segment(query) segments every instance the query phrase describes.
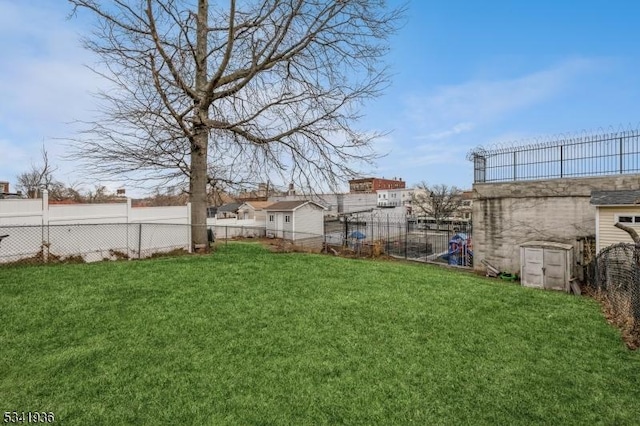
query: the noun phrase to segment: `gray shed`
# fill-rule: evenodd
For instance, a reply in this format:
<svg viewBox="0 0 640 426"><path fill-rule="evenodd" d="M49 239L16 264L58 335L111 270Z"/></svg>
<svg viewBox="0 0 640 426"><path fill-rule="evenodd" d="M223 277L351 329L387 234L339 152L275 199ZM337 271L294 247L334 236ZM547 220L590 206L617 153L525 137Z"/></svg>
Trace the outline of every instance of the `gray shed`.
<svg viewBox="0 0 640 426"><path fill-rule="evenodd" d="M570 280L572 276L573 260L573 246L569 244L541 241L531 241L520 245L521 267L521 282L523 286L555 290L570 291Z"/></svg>

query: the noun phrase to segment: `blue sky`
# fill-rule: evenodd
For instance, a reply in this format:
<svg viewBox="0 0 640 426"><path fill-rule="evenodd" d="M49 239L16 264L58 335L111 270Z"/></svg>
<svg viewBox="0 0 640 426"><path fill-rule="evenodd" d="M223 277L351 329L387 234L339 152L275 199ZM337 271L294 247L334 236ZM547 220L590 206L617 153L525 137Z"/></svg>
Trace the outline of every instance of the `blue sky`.
<svg viewBox="0 0 640 426"><path fill-rule="evenodd" d="M393 74L391 85L383 96L367 104L359 128L391 132L375 143L377 151L385 156L367 174L389 177L401 177L410 184L424 181L470 188L472 183L472 166L464 157L471 148L507 142L525 143L535 138L547 138L555 135L639 126L638 102L640 98L640 32L636 19L640 14L639 1L456 1L409 1L406 23L392 41L392 50L388 59ZM96 183L92 178L78 173L73 162L61 160L66 148L57 140L74 134L70 121L87 117L96 106L90 94L103 83L83 66L95 60L80 47L78 35L87 29L81 19L65 20L70 8L64 0L0 0L0 51L4 52L0 66L0 179L15 183L15 176L38 160L39 147L44 144L59 168L58 178L66 182Z"/></svg>

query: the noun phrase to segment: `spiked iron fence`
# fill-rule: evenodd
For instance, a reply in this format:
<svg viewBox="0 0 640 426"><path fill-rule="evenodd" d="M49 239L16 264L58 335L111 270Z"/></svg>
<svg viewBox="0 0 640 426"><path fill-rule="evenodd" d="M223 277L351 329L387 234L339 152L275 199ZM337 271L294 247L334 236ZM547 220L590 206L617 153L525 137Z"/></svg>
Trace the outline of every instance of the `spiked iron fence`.
<svg viewBox="0 0 640 426"><path fill-rule="evenodd" d="M633 173L640 173L640 130L625 131L587 135L565 138L521 146L497 146L491 149L477 148L471 151L466 157L474 164L474 182L478 183L591 176Z"/></svg>

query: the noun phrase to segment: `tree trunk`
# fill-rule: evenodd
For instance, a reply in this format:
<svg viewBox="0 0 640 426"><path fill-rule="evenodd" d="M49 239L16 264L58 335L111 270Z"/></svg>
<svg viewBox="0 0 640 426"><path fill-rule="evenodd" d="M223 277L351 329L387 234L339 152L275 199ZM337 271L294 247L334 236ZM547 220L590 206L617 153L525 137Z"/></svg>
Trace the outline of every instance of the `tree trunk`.
<svg viewBox="0 0 640 426"><path fill-rule="evenodd" d="M200 251L208 252L209 248L207 230L207 193L206 189L207 185L207 155L208 133L206 127L200 127L196 131L191 149L191 167L190 190L191 213L192 241L194 248L200 247Z"/></svg>
<svg viewBox="0 0 640 426"><path fill-rule="evenodd" d="M194 247L202 247L201 251L208 252L209 248L206 223L207 215L207 156L209 132L204 123L209 117L208 105L201 104L206 96L207 76L207 38L208 16L208 0L198 0L196 54L196 73L195 77L196 91L199 96L195 101L195 123L193 127L194 136L191 142L190 165L190 193L191 211L192 243Z"/></svg>

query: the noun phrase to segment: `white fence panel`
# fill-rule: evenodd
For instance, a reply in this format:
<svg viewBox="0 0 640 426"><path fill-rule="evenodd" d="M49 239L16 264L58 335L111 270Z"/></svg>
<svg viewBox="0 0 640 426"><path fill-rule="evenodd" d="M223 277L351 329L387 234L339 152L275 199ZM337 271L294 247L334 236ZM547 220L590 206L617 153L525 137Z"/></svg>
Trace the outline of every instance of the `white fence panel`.
<svg viewBox="0 0 640 426"><path fill-rule="evenodd" d="M43 199L4 199L0 201L0 225L38 225L42 224L43 218Z"/></svg>
<svg viewBox="0 0 640 426"><path fill-rule="evenodd" d="M42 199L29 200L21 199L0 200L0 235L10 235L0 243L0 263L10 262L30 258L39 258L48 259L53 257L66 258L79 255L87 262L127 257L132 258L146 257L158 252L167 252L177 249L189 250L191 245L190 230L190 210L190 206L150 207L132 208L130 199L125 203L83 204L57 204L49 205L46 191Z"/></svg>
<svg viewBox="0 0 640 426"><path fill-rule="evenodd" d="M135 207L130 210L129 223L135 223L139 222L148 223L159 223L182 224L190 224L189 206L168 206L166 207Z"/></svg>
<svg viewBox="0 0 640 426"><path fill-rule="evenodd" d="M48 213L49 215L49 224L53 225L58 224L76 224L85 223L89 224L108 223L127 223L128 219L128 205L124 203L110 203L108 204L82 204L60 205L50 205Z"/></svg>

